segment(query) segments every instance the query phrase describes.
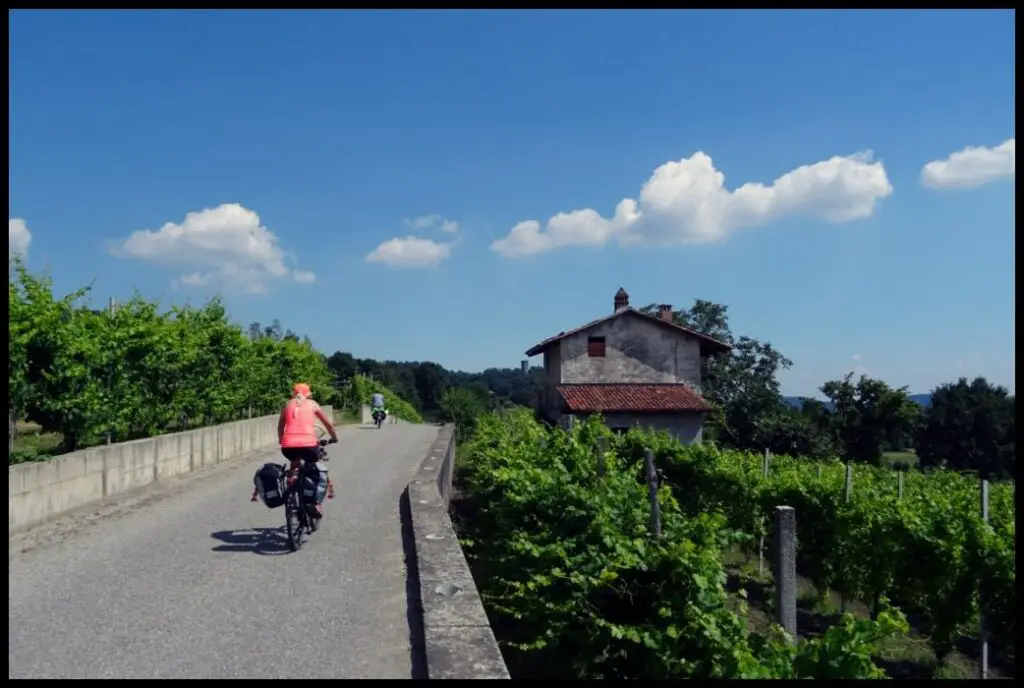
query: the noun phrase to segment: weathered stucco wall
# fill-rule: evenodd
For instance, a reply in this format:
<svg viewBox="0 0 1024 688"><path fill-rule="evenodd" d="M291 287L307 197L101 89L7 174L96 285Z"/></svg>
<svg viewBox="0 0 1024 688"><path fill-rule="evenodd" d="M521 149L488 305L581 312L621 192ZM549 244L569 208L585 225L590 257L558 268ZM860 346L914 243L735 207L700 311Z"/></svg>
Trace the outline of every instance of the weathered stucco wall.
<svg viewBox="0 0 1024 688"><path fill-rule="evenodd" d="M702 441L702 427L704 414L696 413L649 414L605 414L603 418L606 425L613 429L629 429L639 424L641 427L669 432L668 433L683 444L699 443Z"/></svg>
<svg viewBox="0 0 1024 688"><path fill-rule="evenodd" d="M560 341L558 360L560 371L556 384L589 383L684 383L699 394L701 390L699 342L694 338L670 330L637 316L626 314ZM588 337L605 336L606 353L604 357L590 358L587 353ZM555 365L556 361L552 356L550 364ZM553 375L549 372L549 385Z"/></svg>
<svg viewBox="0 0 1024 688"><path fill-rule="evenodd" d="M557 411L562 404L556 388L561 382L561 343L556 343L544 352L545 384L541 400L543 408Z"/></svg>

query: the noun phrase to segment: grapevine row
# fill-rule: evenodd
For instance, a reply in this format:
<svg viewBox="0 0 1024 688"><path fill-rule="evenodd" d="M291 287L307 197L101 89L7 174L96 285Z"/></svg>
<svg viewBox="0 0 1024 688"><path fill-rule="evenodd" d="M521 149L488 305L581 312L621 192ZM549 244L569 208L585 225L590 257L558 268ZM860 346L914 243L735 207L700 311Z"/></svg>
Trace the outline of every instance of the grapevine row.
<svg viewBox="0 0 1024 688"><path fill-rule="evenodd" d="M173 428L194 427L277 411L296 381L309 382L315 397L327 401L332 393L330 376L323 357L308 341L272 333L249 332L230 322L222 303L216 299L199 308L181 307L162 312L157 304L137 296L113 310L95 310L83 301L89 289L82 289L63 298L54 298L51 280L31 275L15 261L9 283L9 331L10 337L9 406L12 416L38 422L44 431L62 433L66 450L110 440L114 442L159 434Z"/></svg>
<svg viewBox="0 0 1024 688"><path fill-rule="evenodd" d="M885 595L922 620L939 660L952 650L956 637L977 635L979 609L984 609L993 638L1010 654L1015 654L1015 508L1012 483L991 485L988 524L981 517L979 480L946 471L908 473L900 496L897 472L863 465L855 467L848 501L845 487L846 469L840 462L818 463L792 457L772 457L767 477L763 474L763 457L740 452L720 451L709 445L684 446L666 436L634 429L612 445L633 465L640 466L644 449L650 447L672 493L687 514L723 512L730 526L754 535L772 535L761 528L774 505L785 504L795 508L798 522L798 569L824 593L830 588L866 602Z"/></svg>
<svg viewBox="0 0 1024 688"><path fill-rule="evenodd" d="M460 535L490 617L514 677L581 678L864 678L885 676L870 660L875 642L907 631L906 619L883 603L874 622L847 617L819 638L792 645L776 633L765 637L749 633L742 611L731 608L724 584L723 549L743 536L728 526L728 516L712 509L694 514L683 508L666 485L660 491L662 536L657 538L648 533L649 509L646 488L636 479L635 468L625 452L610 452L601 477L596 474L593 449L598 436L609 432L595 420L579 425L571 433L551 432L533 421L528 411L517 410L482 417L472 438L460 448L458 481L465 496L457 512Z"/></svg>

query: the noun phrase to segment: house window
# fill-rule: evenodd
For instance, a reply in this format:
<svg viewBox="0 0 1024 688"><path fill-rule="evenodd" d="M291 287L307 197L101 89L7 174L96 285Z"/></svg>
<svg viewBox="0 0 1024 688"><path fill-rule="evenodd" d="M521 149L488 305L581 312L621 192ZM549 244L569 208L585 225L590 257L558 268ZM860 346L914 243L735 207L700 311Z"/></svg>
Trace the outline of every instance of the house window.
<svg viewBox="0 0 1024 688"><path fill-rule="evenodd" d="M605 357L606 350L605 341L605 337L588 337L587 352L589 357Z"/></svg>
<svg viewBox="0 0 1024 688"><path fill-rule="evenodd" d="M619 426L614 426L609 428L614 434L619 435L624 435L629 432L629 427Z"/></svg>

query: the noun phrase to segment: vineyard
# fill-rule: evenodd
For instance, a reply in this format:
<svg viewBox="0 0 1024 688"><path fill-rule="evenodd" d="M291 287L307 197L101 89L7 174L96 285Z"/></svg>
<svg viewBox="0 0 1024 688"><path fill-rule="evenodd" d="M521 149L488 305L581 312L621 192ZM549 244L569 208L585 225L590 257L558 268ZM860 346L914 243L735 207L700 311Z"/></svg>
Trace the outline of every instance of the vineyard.
<svg viewBox="0 0 1024 688"><path fill-rule="evenodd" d="M216 298L200 308L180 307L161 312L158 305L138 296L112 310L94 310L85 301L89 288L55 299L50 279L32 275L19 263L13 262L9 284L9 408L12 418L32 421L48 433L60 433L64 452L110 440L115 442L276 412L296 381L308 381L316 398L327 401L332 393L331 378L322 355L307 341L260 332L249 332L230 322L222 303ZM38 455L13 454L10 462L46 458Z"/></svg>
<svg viewBox="0 0 1024 688"><path fill-rule="evenodd" d="M950 473L907 473L901 492L894 472L857 466L852 490L847 490L844 465L774 456L766 476L762 456L719 451L707 445L682 446L667 437L637 430L615 437L594 420L567 431L545 429L523 410L482 417L474 437L460 449L458 481L463 494L457 520L478 586L514 677L603 678L884 678L874 659L878 646L910 631L903 611L921 623L937 655L949 653L957 636L977 634L979 608L986 609L993 642L1011 656L1015 650L1015 510L1011 485L992 485L988 525L980 518L978 481ZM821 590L836 589L850 597L874 601L873 621L847 614L821 634L788 644L777 629L761 634L749 631L744 605L730 606L722 552L740 546L753 553L762 534L773 547L763 517L781 503L796 508L799 571ZM663 536L651 537L648 528L650 509L641 474L643 449L652 448L662 480L658 495ZM600 476L594 448L602 435L608 446Z"/></svg>

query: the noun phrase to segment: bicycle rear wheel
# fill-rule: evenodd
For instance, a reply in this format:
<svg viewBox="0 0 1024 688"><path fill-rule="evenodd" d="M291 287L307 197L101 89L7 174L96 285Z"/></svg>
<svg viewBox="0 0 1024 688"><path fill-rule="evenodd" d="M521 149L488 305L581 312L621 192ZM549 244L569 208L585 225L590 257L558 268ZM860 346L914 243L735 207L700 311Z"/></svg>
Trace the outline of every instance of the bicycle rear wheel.
<svg viewBox="0 0 1024 688"><path fill-rule="evenodd" d="M298 495L296 490L291 489L285 504L286 520L286 528L289 547L293 552L299 550L302 545L304 534L304 524L301 512L302 507L299 503Z"/></svg>

